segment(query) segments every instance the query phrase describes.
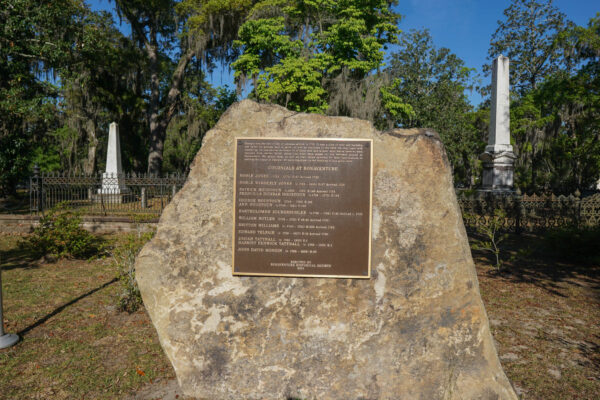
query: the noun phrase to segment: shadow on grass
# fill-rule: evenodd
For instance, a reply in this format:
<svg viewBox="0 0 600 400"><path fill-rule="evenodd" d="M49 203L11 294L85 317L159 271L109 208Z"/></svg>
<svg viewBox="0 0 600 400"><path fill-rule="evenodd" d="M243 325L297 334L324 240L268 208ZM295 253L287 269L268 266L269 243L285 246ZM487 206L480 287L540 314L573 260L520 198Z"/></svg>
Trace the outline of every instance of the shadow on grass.
<svg viewBox="0 0 600 400"><path fill-rule="evenodd" d="M0 266L2 270L25 269L30 269L39 268L37 261L38 257L33 254L30 249L16 245L7 250L0 250Z"/></svg>
<svg viewBox="0 0 600 400"><path fill-rule="evenodd" d="M583 366L598 370L600 369L600 345L591 340L599 341L600 337L594 333L593 338L590 337L589 340L579 341L575 341L559 337L560 338L544 338L544 340L558 343L560 347L565 348L572 349L579 354L585 359L585 362L579 361L578 363Z"/></svg>
<svg viewBox="0 0 600 400"><path fill-rule="evenodd" d="M596 296L600 296L600 264L590 260L582 260L574 250L572 254L555 254L545 245L543 236L536 234L524 233L520 235L510 234L501 245L501 257L504 261L502 270L492 270L488 271L488 276L497 276L518 283L529 283L541 288L556 296L567 297L562 284L566 283L577 286L586 286L595 292ZM494 266L495 262L493 254L485 251L473 250L472 252L475 259L482 263ZM475 234L469 231L469 238L482 239Z"/></svg>
<svg viewBox="0 0 600 400"><path fill-rule="evenodd" d="M586 341L583 349L584 353L593 364L595 367L596 371L600 371L600 345L593 343L590 341ZM594 336L596 341L600 340L600 336L595 334Z"/></svg>
<svg viewBox="0 0 600 400"><path fill-rule="evenodd" d="M68 307L89 296L98 291L118 281L116 277L111 280L81 295L58 307L54 310L45 316L39 319L32 324L17 333L20 336L25 336L28 332L44 323L52 317L58 314L64 310Z"/></svg>

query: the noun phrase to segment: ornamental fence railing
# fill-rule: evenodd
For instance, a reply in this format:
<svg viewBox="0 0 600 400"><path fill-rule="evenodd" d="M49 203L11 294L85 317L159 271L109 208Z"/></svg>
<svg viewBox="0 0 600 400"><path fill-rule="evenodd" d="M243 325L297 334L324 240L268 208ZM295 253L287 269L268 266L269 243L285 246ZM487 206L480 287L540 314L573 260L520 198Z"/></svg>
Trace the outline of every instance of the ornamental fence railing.
<svg viewBox="0 0 600 400"><path fill-rule="evenodd" d="M185 183L186 175L169 175L162 177L149 174L96 174L92 175L57 173L41 173L38 169L34 169L34 174L30 177L29 188L30 211L34 214L41 214L46 210L61 204L66 208L73 209L87 215L135 216L139 214L158 217L166 206Z"/></svg>
<svg viewBox="0 0 600 400"><path fill-rule="evenodd" d="M36 168L29 182L30 213L39 214L61 203L66 207L77 210L86 215L134 216L138 215L153 218L158 217L166 206L185 183L186 176L177 174L160 177L154 175L133 173L116 175L98 174L92 175L57 173L42 173ZM539 231L568 226L583 227L600 226L600 192L583 195L577 192L567 196L550 194L522 194L518 191L504 193L457 189L457 199L462 211L465 226L472 229L488 224L501 211L501 230L518 233Z"/></svg>
<svg viewBox="0 0 600 400"><path fill-rule="evenodd" d="M496 218L501 230L514 233L543 231L554 228L570 227L593 227L600 226L600 193L591 193L583 196L579 192L566 196L549 193L539 194L522 194L518 191L505 193L499 192L467 191L458 190L456 195L462 211L464 223L467 228L475 228L490 224L491 218Z"/></svg>

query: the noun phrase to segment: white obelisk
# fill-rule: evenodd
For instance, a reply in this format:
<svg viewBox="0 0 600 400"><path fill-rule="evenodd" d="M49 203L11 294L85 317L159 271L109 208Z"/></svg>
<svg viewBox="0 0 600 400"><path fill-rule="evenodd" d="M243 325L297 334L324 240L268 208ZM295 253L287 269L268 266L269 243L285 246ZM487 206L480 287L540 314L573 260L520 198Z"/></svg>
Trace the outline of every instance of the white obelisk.
<svg viewBox="0 0 600 400"><path fill-rule="evenodd" d="M492 98L488 143L484 153L479 157L483 162L483 168L482 190L512 190L514 175L514 162L516 158L510 140L510 105L509 82L509 58L501 55L493 61L492 82Z"/></svg>
<svg viewBox="0 0 600 400"><path fill-rule="evenodd" d="M106 162L106 168L102 180L102 188L98 191L104 194L110 194L119 195L128 192L128 188L124 184L124 178L122 172L122 168L120 142L118 127L117 122L111 122L109 130L109 135Z"/></svg>

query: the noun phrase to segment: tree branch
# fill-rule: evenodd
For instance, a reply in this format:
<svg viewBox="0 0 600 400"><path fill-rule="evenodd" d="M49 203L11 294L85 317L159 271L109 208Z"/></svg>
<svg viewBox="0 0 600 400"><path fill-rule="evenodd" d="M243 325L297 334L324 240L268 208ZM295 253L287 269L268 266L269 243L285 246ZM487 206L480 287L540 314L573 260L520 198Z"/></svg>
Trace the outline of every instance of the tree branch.
<svg viewBox="0 0 600 400"><path fill-rule="evenodd" d="M48 61L48 59L47 58L40 55L35 55L27 54L16 52L14 52L15 55L26 58L37 59L44 61Z"/></svg>
<svg viewBox="0 0 600 400"><path fill-rule="evenodd" d="M128 8L122 0L116 0L115 3L117 6L123 13L129 22L136 34L141 38L143 42L146 49L150 44L146 35L143 28L143 25L139 23L133 12Z"/></svg>
<svg viewBox="0 0 600 400"><path fill-rule="evenodd" d="M176 68L173 73L171 81L171 87L169 90L166 100L166 104L167 110L164 117L165 126L168 124L174 115L176 110L177 100L181 93L181 88L183 83L185 71L195 52L190 47L181 57Z"/></svg>

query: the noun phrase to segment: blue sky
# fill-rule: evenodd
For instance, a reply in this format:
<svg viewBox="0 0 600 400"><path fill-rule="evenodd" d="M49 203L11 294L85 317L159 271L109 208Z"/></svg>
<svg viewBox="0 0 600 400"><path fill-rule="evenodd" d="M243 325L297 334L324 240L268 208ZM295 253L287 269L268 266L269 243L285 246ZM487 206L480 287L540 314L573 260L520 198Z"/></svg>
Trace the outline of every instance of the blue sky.
<svg viewBox="0 0 600 400"><path fill-rule="evenodd" d="M404 16L399 25L404 32L413 29L429 28L436 47L446 47L463 60L468 67L475 68L479 73L486 60L490 40L498 25L498 21L504 19L503 11L510 6L511 0L409 0L401 1L395 10ZM567 18L579 25L587 25L588 21L600 11L600 2L587 0L554 0L553 5L565 14ZM477 93L469 93L469 98L475 106L482 100Z"/></svg>
<svg viewBox="0 0 600 400"><path fill-rule="evenodd" d="M489 42L498 25L497 21L503 19L503 12L510 4L510 0L400 0L399 5L395 7L395 11L403 15L399 26L403 31L425 28L429 29L437 47L447 47L459 57L465 61L466 66L473 68L480 72L482 66L486 61ZM590 18L600 11L600 3L596 0L554 0L553 5L566 15L568 19L579 25L586 25ZM227 85L234 87L232 73L226 70L219 70L212 73L211 82L214 86ZM93 10L104 9L110 9L115 5L107 0L89 0ZM476 92L467 94L474 105L480 104L481 98ZM128 34L130 30L127 24L122 24L121 29L124 33Z"/></svg>

